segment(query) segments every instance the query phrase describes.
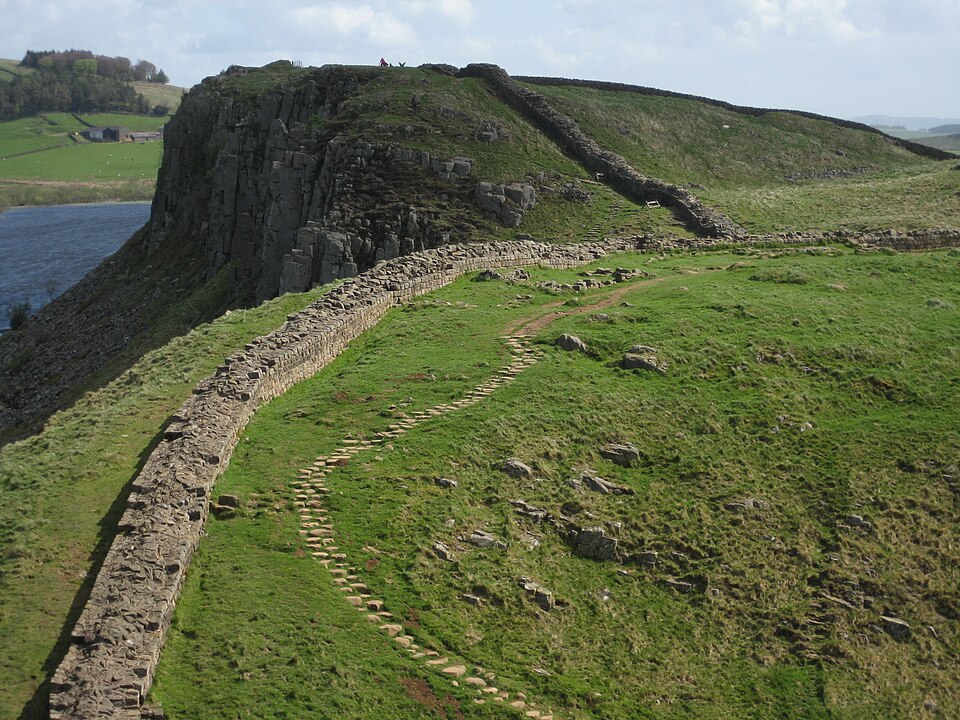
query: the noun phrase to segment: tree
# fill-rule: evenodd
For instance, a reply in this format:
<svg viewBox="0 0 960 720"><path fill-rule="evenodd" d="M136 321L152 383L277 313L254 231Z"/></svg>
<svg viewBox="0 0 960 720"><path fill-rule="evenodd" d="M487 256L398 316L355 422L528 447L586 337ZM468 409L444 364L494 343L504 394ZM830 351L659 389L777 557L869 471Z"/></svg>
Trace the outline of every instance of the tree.
<svg viewBox="0 0 960 720"><path fill-rule="evenodd" d="M170 107L165 104L156 104L152 110L152 114L158 116L164 116L170 114Z"/></svg>
<svg viewBox="0 0 960 720"><path fill-rule="evenodd" d="M142 80L151 81L157 72L157 67L151 62L144 60L139 60L134 67L134 75L137 80Z"/></svg>
<svg viewBox="0 0 960 720"><path fill-rule="evenodd" d="M169 79L165 72L160 68L157 73L153 76L152 81L158 83L165 84L169 82Z"/></svg>
<svg viewBox="0 0 960 720"><path fill-rule="evenodd" d="M93 58L88 58L86 59L79 59L74 62L73 67L74 74L78 76L85 75L95 75L98 71L98 61Z"/></svg>

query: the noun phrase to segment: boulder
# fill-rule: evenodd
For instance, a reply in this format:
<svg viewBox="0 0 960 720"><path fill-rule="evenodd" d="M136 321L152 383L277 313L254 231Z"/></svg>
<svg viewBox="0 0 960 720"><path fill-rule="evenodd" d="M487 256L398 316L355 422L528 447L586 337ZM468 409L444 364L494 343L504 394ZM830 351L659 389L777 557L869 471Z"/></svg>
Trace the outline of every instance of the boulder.
<svg viewBox="0 0 960 720"><path fill-rule="evenodd" d="M639 458L640 454L638 449L633 445L629 443L610 443L599 450L601 456L619 465L626 467L632 466Z"/></svg>
<svg viewBox="0 0 960 720"><path fill-rule="evenodd" d="M577 336L568 334L562 334L555 340L555 344L562 349L568 351L587 352L587 345Z"/></svg>
<svg viewBox="0 0 960 720"><path fill-rule="evenodd" d="M884 624L883 628L891 637L898 641L904 641L909 640L912 634L912 627L906 622L897 618L888 616L880 616Z"/></svg>
<svg viewBox="0 0 960 720"><path fill-rule="evenodd" d="M525 478L531 478L533 474L532 468L516 458L512 458L505 461L501 467L502 471L506 473L512 477L520 479Z"/></svg>
<svg viewBox="0 0 960 720"><path fill-rule="evenodd" d="M617 548L617 539L606 536L603 527L592 527L584 528L574 527L568 533L568 539L573 547L574 553L581 557L600 561L614 559Z"/></svg>
<svg viewBox="0 0 960 720"><path fill-rule="evenodd" d="M589 489L602 494L623 495L634 495L634 489L603 479L597 476L590 470L584 470L579 476L578 481L581 486L585 486Z"/></svg>
<svg viewBox="0 0 960 720"><path fill-rule="evenodd" d="M432 549L434 554L440 559L446 561L452 561L455 559L453 554L442 542L436 541L433 545Z"/></svg>
<svg viewBox="0 0 960 720"><path fill-rule="evenodd" d="M656 355L649 353L639 353L627 352L620 363L624 369L637 369L661 373L665 372L664 364L660 361Z"/></svg>
<svg viewBox="0 0 960 720"><path fill-rule="evenodd" d="M476 530L469 536L468 541L475 546L483 548L491 547L495 547L499 549L506 549L506 543L500 540L495 536L483 530Z"/></svg>
<svg viewBox="0 0 960 720"><path fill-rule="evenodd" d="M552 610L555 604L552 592L535 582L523 576L520 580L520 585L531 599L543 610L548 612Z"/></svg>

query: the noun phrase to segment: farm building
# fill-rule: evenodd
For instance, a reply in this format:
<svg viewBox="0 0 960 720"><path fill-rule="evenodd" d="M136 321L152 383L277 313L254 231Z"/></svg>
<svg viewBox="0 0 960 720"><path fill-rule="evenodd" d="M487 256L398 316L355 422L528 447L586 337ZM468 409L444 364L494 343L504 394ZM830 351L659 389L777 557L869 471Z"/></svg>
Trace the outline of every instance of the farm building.
<svg viewBox="0 0 960 720"><path fill-rule="evenodd" d="M105 141L122 142L130 139L130 129L120 126L107 126L105 127L93 127L87 128L79 133L85 138L92 141Z"/></svg>

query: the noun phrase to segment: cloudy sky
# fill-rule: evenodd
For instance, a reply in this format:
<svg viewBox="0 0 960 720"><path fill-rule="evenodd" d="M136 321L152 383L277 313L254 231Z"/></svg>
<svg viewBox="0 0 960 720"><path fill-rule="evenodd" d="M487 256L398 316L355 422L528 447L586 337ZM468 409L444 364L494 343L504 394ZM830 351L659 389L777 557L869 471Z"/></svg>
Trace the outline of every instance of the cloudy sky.
<svg viewBox="0 0 960 720"><path fill-rule="evenodd" d="M261 65L282 57L314 66L327 63L374 64L383 56L393 62L497 63L513 74L561 76L619 81L702 95L748 105L800 109L843 117L871 114L960 117L960 0L557 0L333 0L326 2L287 0L153 0L0 0L0 57L21 58L25 50L81 48L103 54L150 60L165 70L174 84L189 86L234 64Z"/></svg>

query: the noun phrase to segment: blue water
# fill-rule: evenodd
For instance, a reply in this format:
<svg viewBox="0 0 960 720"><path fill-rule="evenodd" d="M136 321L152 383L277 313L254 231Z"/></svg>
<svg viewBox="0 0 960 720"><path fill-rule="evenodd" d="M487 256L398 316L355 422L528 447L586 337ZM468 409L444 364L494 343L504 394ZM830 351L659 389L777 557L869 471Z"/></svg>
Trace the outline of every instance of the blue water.
<svg viewBox="0 0 960 720"><path fill-rule="evenodd" d="M113 253L149 219L150 203L142 202L15 208L0 213L0 329L8 328L7 308L16 302L29 301L34 312L78 281L105 258Z"/></svg>

